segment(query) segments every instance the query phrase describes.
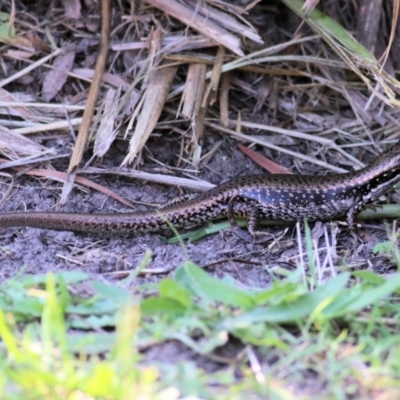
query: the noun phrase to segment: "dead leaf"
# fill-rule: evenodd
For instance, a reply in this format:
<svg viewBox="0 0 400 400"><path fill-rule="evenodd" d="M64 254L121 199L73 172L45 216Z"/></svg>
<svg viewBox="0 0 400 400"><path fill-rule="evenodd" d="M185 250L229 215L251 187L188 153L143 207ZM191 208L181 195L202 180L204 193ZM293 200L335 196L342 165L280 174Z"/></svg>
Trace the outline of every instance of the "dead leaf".
<svg viewBox="0 0 400 400"><path fill-rule="evenodd" d="M273 174L292 174L292 172L284 167L268 159L260 154L249 148L240 144L238 146L240 150L255 162L262 167L268 171Z"/></svg>
<svg viewBox="0 0 400 400"><path fill-rule="evenodd" d="M105 72L107 73L104 73L102 78L104 83L105 82L115 87L118 88L120 87L123 91L125 91L129 90L131 85L125 80L121 77L117 75L110 73ZM94 69L82 68L76 68L72 70L72 73L85 79L87 79L92 80L94 75ZM140 93L137 90L136 93Z"/></svg>
<svg viewBox="0 0 400 400"><path fill-rule="evenodd" d="M144 94L143 98L138 107L142 107L137 122L135 130L130 142L129 152L123 162L124 165L131 163L145 144L156 124L163 108L166 99L169 92L172 81L175 76L178 67L161 67L151 72L148 81L148 86Z"/></svg>
<svg viewBox="0 0 400 400"><path fill-rule="evenodd" d="M58 56L54 60L53 65L53 69L48 72L45 77L43 83L42 90L43 96L46 101L53 99L66 82L68 77L66 73L71 71L75 57L75 50L71 50L67 52Z"/></svg>
<svg viewBox="0 0 400 400"><path fill-rule="evenodd" d="M22 106L14 106L13 103L17 103L21 100L15 97L15 95L9 92L3 88L0 88L0 103L2 107L6 107L10 115L18 116L26 120L30 120L31 118L36 116L36 114L26 107Z"/></svg>
<svg viewBox="0 0 400 400"><path fill-rule="evenodd" d="M80 0L65 0L63 1L64 7L65 17L70 19L77 20L81 19L81 7Z"/></svg>
<svg viewBox="0 0 400 400"><path fill-rule="evenodd" d="M31 156L35 157L41 155L50 153L54 153L54 151L38 144L32 140L26 137L14 132L8 128L0 126L0 152L10 159L14 160L18 159L23 156Z"/></svg>
<svg viewBox="0 0 400 400"><path fill-rule="evenodd" d="M235 54L242 56L244 55L239 38L221 26L221 18L219 18L219 23L212 20L210 18L200 14L196 5L192 4L183 4L174 0L165 1L163 0L146 0L146 2L183 22L190 27L215 41L217 43L231 50Z"/></svg>
<svg viewBox="0 0 400 400"><path fill-rule="evenodd" d="M115 127L115 121L118 115L119 108L118 103L121 91L119 90L109 89L103 101L104 106L103 111L101 115L100 122L95 139L93 155L98 157L102 157L106 153L113 142L118 132L118 131Z"/></svg>
<svg viewBox="0 0 400 400"><path fill-rule="evenodd" d="M193 119L197 114L199 110L203 96L204 92L206 69L207 69L206 65L202 64L197 64L193 63L189 65L187 76L186 78L186 82L182 96L182 103L183 101L182 115L187 119Z"/></svg>

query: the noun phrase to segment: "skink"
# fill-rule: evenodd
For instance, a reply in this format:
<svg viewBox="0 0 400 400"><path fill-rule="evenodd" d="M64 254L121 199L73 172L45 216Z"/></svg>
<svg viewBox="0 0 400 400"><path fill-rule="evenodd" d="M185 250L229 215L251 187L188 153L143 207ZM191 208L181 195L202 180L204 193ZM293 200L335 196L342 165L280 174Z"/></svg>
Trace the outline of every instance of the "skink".
<svg viewBox="0 0 400 400"><path fill-rule="evenodd" d="M158 210L144 212L96 214L52 212L22 212L0 213L0 228L13 227L33 227L58 230L65 230L85 232L126 233L154 232L169 229L169 223L178 228L192 226L227 215L230 201L231 212L238 216L247 216L249 223L249 232L254 235L258 218L292 221L307 219L311 221L316 220L329 220L345 215L350 229L355 230L355 216L364 206L375 201L400 179L400 141L364 168L354 172L321 176L315 175L261 175L238 177L224 183L190 200L179 202Z"/></svg>

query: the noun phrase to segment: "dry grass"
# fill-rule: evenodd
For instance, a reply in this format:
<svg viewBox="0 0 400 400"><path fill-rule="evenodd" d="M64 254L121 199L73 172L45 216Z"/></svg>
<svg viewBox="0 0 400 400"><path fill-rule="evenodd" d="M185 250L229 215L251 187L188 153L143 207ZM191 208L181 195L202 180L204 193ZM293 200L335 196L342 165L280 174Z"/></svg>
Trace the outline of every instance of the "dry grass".
<svg viewBox="0 0 400 400"><path fill-rule="evenodd" d="M368 51L345 30L357 25L356 37L367 44L378 34L355 20L365 18L365 9L354 10L349 3L340 4L344 15L334 14L341 26L319 11L301 8L301 4L293 0L284 2L300 19L279 2L268 5L254 2L241 6L214 0L207 3L152 0L132 3L131 9L113 8L112 19L106 8L89 10L76 7L75 3L66 2L63 10L50 2L52 12L45 20L41 19L42 7L33 7L17 2L9 17L13 24L11 31L3 31L3 70L8 75L0 81L2 114L9 116L2 121L2 153L22 165L24 160L40 159L54 150L34 143L37 133L52 135L81 126L69 174L81 163L85 148L94 146L93 157L103 157L116 139L123 137L130 141L123 167L139 165L147 141L152 133L168 125L182 140L179 158L171 161L172 165L202 169L211 156L202 152L206 131L215 131L246 144L270 148L295 159L340 173L363 165L358 159L365 146L380 148L382 143L395 140L398 136L397 102L393 95L399 88L394 74L398 61L387 50L385 70L374 57L373 50L379 59L383 52L385 38L392 49L399 47L395 24L386 28L385 22L396 17L396 10L381 9L381 23L372 25L388 34ZM95 122L82 111L94 108L88 103L86 93L88 80L100 93L99 100L92 96L90 102L97 108ZM111 29L109 53L97 54L100 29L106 34L108 24ZM97 56L107 62L105 74L93 67ZM306 144L306 153L293 150L300 142ZM307 165L296 163L299 172L308 170ZM86 139L90 125L93 142ZM322 3L325 12L334 11ZM70 40L58 40L69 33ZM30 86L30 95L23 93Z"/></svg>

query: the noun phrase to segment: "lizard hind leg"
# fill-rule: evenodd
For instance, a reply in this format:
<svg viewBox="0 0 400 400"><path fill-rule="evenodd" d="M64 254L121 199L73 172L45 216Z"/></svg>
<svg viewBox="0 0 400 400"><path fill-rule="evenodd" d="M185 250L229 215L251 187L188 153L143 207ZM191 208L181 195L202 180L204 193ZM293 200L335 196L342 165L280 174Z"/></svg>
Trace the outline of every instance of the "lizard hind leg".
<svg viewBox="0 0 400 400"><path fill-rule="evenodd" d="M253 204L238 202L237 200L237 196L233 196L230 200L228 204L227 213L228 220L234 233L240 238L250 243L256 244L265 242L270 238L264 236L270 236L267 232L259 231L258 232L257 228L259 217L259 212L257 206ZM239 227L235 218L235 213L244 214L247 216L248 224L248 231L244 230Z"/></svg>
<svg viewBox="0 0 400 400"><path fill-rule="evenodd" d="M357 205L350 208L347 212L346 217L346 221L350 230L351 235L352 235L356 242L359 241L363 242L359 234L356 223L356 215L363 207L362 203L361 205Z"/></svg>
<svg viewBox="0 0 400 400"><path fill-rule="evenodd" d="M232 229L236 236L250 243L254 243L254 237L248 232L244 230L239 227L235 218L235 209L234 211L235 202L237 198L237 196L233 196L229 201L227 211L227 217ZM247 210L243 210L246 212L247 214Z"/></svg>
<svg viewBox="0 0 400 400"><path fill-rule="evenodd" d="M346 215L346 221L350 230L351 234L355 234L357 230L355 220L357 209L354 209L353 207L349 209Z"/></svg>

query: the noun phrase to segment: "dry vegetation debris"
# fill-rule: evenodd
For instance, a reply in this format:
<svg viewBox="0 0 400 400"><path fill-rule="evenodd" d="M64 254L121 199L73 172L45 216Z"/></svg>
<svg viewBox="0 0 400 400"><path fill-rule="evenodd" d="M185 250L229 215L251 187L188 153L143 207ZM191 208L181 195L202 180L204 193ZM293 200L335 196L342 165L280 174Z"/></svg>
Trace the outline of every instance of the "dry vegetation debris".
<svg viewBox="0 0 400 400"><path fill-rule="evenodd" d="M1 81L3 111L12 116L7 124L16 134L33 135L40 129L42 133L62 129L72 129L81 123L82 110L89 107L86 101L87 82L103 73L94 70L101 26L111 25L110 46L100 100L97 107L97 125L93 123L94 155L102 158L119 133L131 141L123 165L136 164L151 133L167 125L184 138L179 160L171 163L191 164L198 169L204 156L202 146L207 121L219 121L222 127L245 131L245 122L252 122L251 114L266 109L262 114L269 123L251 127L270 131L283 125L331 139L330 147L338 137L343 142L369 141L378 135L365 129L365 124L395 125L391 110L375 99L384 98L388 103L395 102L393 92L398 86L393 75L398 61L385 52L387 74L362 43L381 56L389 44L396 49L396 23L389 27L386 22L396 11L374 7L374 19L361 1L359 10L344 2L339 4L344 13L332 15L351 31L356 25L360 44L326 15L309 7L301 9L299 1L283 2L304 19L305 24L278 1L266 4L258 2L188 1L170 1L149 0L133 2L125 8L113 4L110 15L105 12L108 2L103 2L103 15L94 2L82 7L78 1L44 2L34 5L17 1L12 8L4 9L3 14L12 24L3 39L3 73L8 76ZM8 141L2 152L17 155L21 148ZM310 26L331 45L331 49L316 37L306 24ZM327 12L333 11L331 3L319 4ZM368 73L373 74L380 87L371 81ZM330 49L337 52L343 61L337 59ZM383 26L386 35L376 35ZM365 87L375 90L371 97ZM342 131L351 131L341 139ZM248 135L246 142L255 143ZM30 152L31 157L43 154ZM359 18L350 18L351 12ZM82 150L76 163L82 159ZM83 149L88 140L83 140Z"/></svg>

